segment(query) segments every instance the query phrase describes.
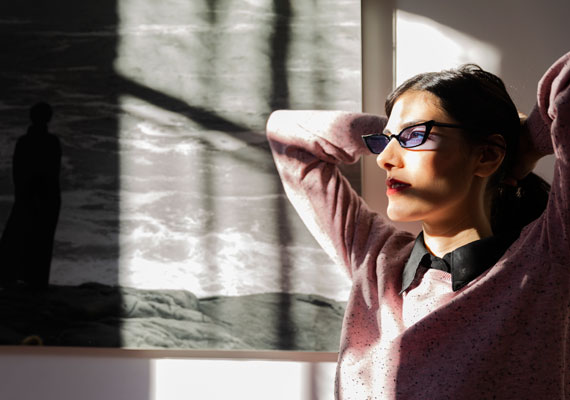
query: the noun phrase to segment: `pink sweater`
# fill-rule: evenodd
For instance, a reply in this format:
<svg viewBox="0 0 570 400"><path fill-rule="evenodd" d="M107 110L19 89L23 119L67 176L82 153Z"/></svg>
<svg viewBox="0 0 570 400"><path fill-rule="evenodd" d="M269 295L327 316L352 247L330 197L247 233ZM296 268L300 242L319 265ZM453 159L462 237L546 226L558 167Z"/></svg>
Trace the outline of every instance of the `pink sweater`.
<svg viewBox="0 0 570 400"><path fill-rule="evenodd" d="M385 119L369 115L332 112L308 112L302 121L290 119L286 110L269 120L267 131L277 167L289 198L313 234L330 256L345 267L352 281L352 288L344 317L336 379L336 398L344 399L570 399L570 199L570 52L550 67L538 85L538 104L530 114L526 125L532 133L534 147L543 154L555 153L556 158L554 178L547 208L540 218L524 228L520 236L497 263L462 289L453 293L448 272L431 269L411 289L400 295L402 271L416 238L409 233L397 230L365 205L336 167L340 163L354 163L367 152L359 136L382 130ZM326 127L320 123L332 115L334 120Z"/></svg>

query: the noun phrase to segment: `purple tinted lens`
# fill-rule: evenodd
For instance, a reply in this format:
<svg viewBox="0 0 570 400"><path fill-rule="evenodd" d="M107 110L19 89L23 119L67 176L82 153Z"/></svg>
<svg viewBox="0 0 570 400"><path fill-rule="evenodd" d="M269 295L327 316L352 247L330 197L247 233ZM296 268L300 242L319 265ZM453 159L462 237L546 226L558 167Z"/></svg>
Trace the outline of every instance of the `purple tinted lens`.
<svg viewBox="0 0 570 400"><path fill-rule="evenodd" d="M366 143L371 152L375 154L380 154L388 144L389 140L386 136L380 135L372 135L374 136L369 136L365 138Z"/></svg>
<svg viewBox="0 0 570 400"><path fill-rule="evenodd" d="M420 125L421 126L416 126L408 128L402 131L399 137L400 144L404 147L413 147L418 146L422 144L424 140L426 132L426 126Z"/></svg>

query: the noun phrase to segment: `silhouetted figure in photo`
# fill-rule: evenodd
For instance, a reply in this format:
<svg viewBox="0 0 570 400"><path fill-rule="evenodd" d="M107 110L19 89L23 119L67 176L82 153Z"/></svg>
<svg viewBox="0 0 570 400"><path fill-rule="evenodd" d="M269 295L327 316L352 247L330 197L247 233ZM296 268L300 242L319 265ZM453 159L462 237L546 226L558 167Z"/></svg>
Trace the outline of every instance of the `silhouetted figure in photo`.
<svg viewBox="0 0 570 400"><path fill-rule="evenodd" d="M53 247L54 237L61 204L59 176L61 163L61 147L59 139L48 131L48 124L52 116L52 107L46 103L37 103L30 110L31 125L26 134L18 138L13 157L13 178L15 193L15 201L0 243L0 281L5 285L20 283L35 288L44 288L48 286Z"/></svg>

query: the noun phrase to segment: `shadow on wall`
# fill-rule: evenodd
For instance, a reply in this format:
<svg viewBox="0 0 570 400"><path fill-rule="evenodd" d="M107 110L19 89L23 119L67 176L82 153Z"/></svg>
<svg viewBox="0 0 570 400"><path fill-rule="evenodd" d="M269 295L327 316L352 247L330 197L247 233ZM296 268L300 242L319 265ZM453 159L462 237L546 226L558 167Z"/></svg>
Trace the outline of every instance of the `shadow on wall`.
<svg viewBox="0 0 570 400"><path fill-rule="evenodd" d="M32 237L45 230L43 236L51 237L59 216L58 237L54 250L55 256L65 254L66 263L63 268L76 269L79 259L92 258L100 266L104 264L108 282L118 282L119 178L117 103L119 91L109 84L115 74L113 68L116 52L117 36L114 30L118 23L115 0L81 3L65 0L52 3L24 0L0 5L0 43L3 49L1 64L0 85L3 89L3 102L0 112L1 147L0 176L0 228L5 228L12 204L12 153L16 151L15 168L16 201L12 218L19 217L6 230ZM40 201L53 203L40 219L48 219L43 229L36 222L22 223L31 213L20 213L23 200L20 175L23 171L19 162L23 141L16 142L27 121L29 107L40 99L49 102L56 112L49 128L60 138L62 151L60 180L62 192L60 197L58 182L45 189L53 193ZM48 239L41 255L30 243L6 244L11 250L27 256L17 266L10 266L10 271L19 271L12 278L30 281L35 286L45 286L48 280L52 249ZM25 161L38 171L49 172L47 154L53 146L54 164L59 164L57 142L42 144L41 155ZM37 269L40 263L44 264L41 278L31 278L25 271ZM117 325L109 335L110 343L120 344L120 333ZM21 337L33 333L34 326L20 332ZM118 302L109 311L116 314L121 306ZM44 315L42 323L49 325L52 317ZM100 233L91 237L84 235L87 231ZM17 341L18 332L8 336ZM19 323L24 323L26 316L21 315ZM45 344L49 344L51 338L44 338ZM60 167L53 165L54 173ZM3 334L3 344L7 336Z"/></svg>
<svg viewBox="0 0 570 400"><path fill-rule="evenodd" d="M1 2L0 7L0 42L3 52L0 62L0 86L3 92L0 109L0 231L5 228L13 204L12 157L18 139L27 123L29 106L41 99L49 102L56 112L50 126L60 139L62 151L60 181L63 200L57 229L61 238L54 248L55 255L65 253L70 263L91 255L99 259L110 282L118 282L119 166L117 138L118 132L117 109L119 92L111 83L115 74L113 64L116 55L117 37L115 30L118 24L115 0L80 2L65 0L54 2L24 0L16 2ZM79 342L67 341L66 323L74 321L76 313L61 315L44 312L51 308L58 309L58 303L80 308L81 298L57 287L39 292L32 287L16 287L0 290L3 320L0 324L0 344L97 346L96 335L104 338L107 346L121 345L120 324L109 324L104 334L83 321L83 337ZM151 371L148 362L121 361L119 375L136 373L138 399L151 399L150 377ZM24 367L23 376L40 376L40 382L49 380L45 374L57 370L51 357L33 357L33 365L28 366L25 359L19 357L8 364L12 372ZM51 231L59 209L60 191L53 185L50 227ZM121 299L116 297L106 304L106 314L118 315L121 305ZM21 252L31 256L25 262L38 262L34 248L25 245ZM98 368L94 359L87 364L108 378L105 369L116 375L117 368ZM77 241L86 230L100 232L101 236L94 236ZM9 313L4 311L16 310L31 305L27 313ZM81 365L74 370L78 377L88 372ZM45 285L49 268L45 268L39 284ZM57 151L54 143L54 164ZM17 192L16 203L22 199ZM19 386L18 393L27 390ZM47 266L50 260L41 260ZM29 264L18 270L25 271ZM19 222L15 228L23 228Z"/></svg>

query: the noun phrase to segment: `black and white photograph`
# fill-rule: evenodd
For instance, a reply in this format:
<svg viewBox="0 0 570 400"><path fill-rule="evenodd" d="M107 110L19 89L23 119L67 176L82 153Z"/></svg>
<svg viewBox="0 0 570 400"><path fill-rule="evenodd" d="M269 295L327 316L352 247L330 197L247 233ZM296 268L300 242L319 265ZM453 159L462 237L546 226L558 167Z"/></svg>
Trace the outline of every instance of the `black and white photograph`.
<svg viewBox="0 0 570 400"><path fill-rule="evenodd" d="M275 109L361 109L360 3L280 0L143 1L131 0L91 2L23 0L0 5L0 80L2 91L0 102L0 270L0 345L36 344L54 346L191 349L234 349L336 351L349 283L345 273L332 262L308 232L284 194L264 132L268 115ZM360 187L359 165L345 169L356 189Z"/></svg>

